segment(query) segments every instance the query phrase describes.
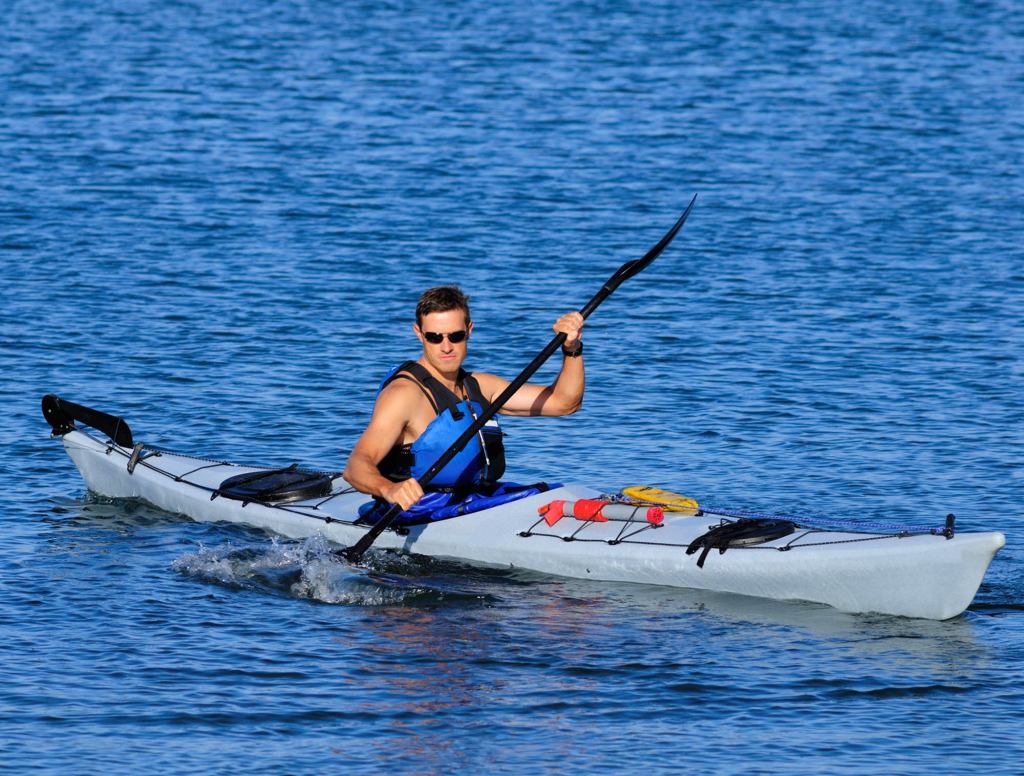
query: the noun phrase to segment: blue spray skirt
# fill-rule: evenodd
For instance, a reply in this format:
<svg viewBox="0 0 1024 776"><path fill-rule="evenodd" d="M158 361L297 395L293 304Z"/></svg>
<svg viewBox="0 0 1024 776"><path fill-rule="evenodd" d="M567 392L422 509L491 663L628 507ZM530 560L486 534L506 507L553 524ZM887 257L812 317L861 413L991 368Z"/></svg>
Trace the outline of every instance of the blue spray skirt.
<svg viewBox="0 0 1024 776"><path fill-rule="evenodd" d="M462 489L455 491L428 491L411 509L404 511L396 518L395 523L401 525L414 525L442 520L483 510L541 493L553 488L562 487L557 483L537 483L529 485L505 482L488 485L482 485L468 492ZM375 524L388 510L391 505L383 499L376 498L359 508L359 524Z"/></svg>

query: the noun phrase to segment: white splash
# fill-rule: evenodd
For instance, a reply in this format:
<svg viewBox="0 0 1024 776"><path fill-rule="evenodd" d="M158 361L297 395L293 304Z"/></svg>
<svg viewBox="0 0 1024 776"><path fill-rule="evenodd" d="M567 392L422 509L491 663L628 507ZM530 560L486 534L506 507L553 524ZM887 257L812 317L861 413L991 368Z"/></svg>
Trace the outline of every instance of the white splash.
<svg viewBox="0 0 1024 776"><path fill-rule="evenodd" d="M274 538L269 544L239 546L230 544L209 548L201 546L197 551L181 556L172 563L172 568L182 574L208 582L234 587L265 590L326 603L369 606L402 604L415 597L430 596L435 591L383 570L395 566L390 562L371 559L371 568L356 567L339 560L325 540L315 537L299 542L285 542Z"/></svg>

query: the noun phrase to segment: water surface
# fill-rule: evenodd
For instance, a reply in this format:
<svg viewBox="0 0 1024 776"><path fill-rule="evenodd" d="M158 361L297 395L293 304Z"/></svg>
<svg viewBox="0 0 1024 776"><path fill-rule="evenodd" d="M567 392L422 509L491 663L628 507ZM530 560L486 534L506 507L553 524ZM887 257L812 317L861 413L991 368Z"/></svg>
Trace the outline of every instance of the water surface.
<svg viewBox="0 0 1024 776"><path fill-rule="evenodd" d="M888 4L530 3L94 3L9 3L0 37L0 357L6 517L0 548L0 760L11 772L105 772L544 771L603 772L642 764L652 772L836 773L1019 772L1024 646L1020 543L1024 448L1022 393L1024 17L1012 2ZM671 224L694 191L701 197L681 237L651 268L617 292L587 323L588 390L584 412L570 418L508 420L510 477L578 481L606 489L650 482L714 503L772 511L940 524L950 511L964 530L1002 530L1008 538L970 610L948 623L842 613L817 605L486 571L418 559L378 557L357 571L332 562L318 542L296 543L90 495L40 417L38 399L49 391L126 417L144 442L231 460L341 467L387 367L415 353L410 314L424 286L457 281L472 295L476 325L469 364L511 377L547 342L554 317L583 304L621 262L641 255Z"/></svg>

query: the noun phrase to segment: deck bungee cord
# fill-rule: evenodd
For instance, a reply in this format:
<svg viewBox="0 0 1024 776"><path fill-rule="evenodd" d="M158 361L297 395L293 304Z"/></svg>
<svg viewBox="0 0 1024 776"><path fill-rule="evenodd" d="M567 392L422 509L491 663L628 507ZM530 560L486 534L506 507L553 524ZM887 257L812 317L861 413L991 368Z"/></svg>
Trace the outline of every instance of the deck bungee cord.
<svg viewBox="0 0 1024 776"><path fill-rule="evenodd" d="M531 527L517 535L524 538L537 537L555 538L565 542L576 541L604 543L612 545L628 543L661 546L672 546L688 549L697 541L726 542L722 549L755 549L785 551L801 548L903 538L922 535L945 535L944 529L930 528L908 529L902 526L890 532L860 531L858 522L850 521L835 521L846 526L844 530L859 534L853 538L810 540L808 538L839 532L831 528L802 525L789 519L758 512L758 517L743 517L734 512L729 516L739 516L737 520L723 519L709 526L707 533L690 542L678 542L635 539L633 537L653 531L663 526L650 523L643 519L623 519L609 518L606 522L623 524L620 533L614 539L592 538L582 535L594 524L590 521L582 521L569 535L544 530L549 526L542 516ZM768 546L764 544L782 537L774 535L774 530L783 525L793 526L783 536L799 531L797 536L783 544ZM702 510L696 517L714 514L725 517L726 512Z"/></svg>
<svg viewBox="0 0 1024 776"><path fill-rule="evenodd" d="M803 527L810 527L823 529L850 530L865 532L891 533L905 536L923 534L940 535L951 539L955 533L955 516L950 513L946 517L944 526L938 527L920 524L910 524L837 518L811 517L699 504L691 499L685 499L693 505L682 510L676 501L659 501L653 498L638 499L627 494L628 490L637 490L641 488L626 488L621 492L601 496L617 503L630 504L655 504L665 507L672 507L679 511L688 511L695 516L712 515L730 518L774 520L788 521Z"/></svg>
<svg viewBox="0 0 1024 776"><path fill-rule="evenodd" d="M188 478L196 473L223 467L230 469L249 469L260 475L282 471L280 467L230 462L177 452L163 447L146 445L147 453L139 457L136 463L174 481L209 493L211 501L224 495L220 486L214 487ZM250 500L239 499L244 507L253 502L263 506L331 523L337 522L354 525L356 520L345 520L331 515L319 513L322 507L340 496L356 493L356 489L349 486L330 494L313 504L292 504L261 500L255 497ZM198 462L202 464L179 474L175 474L152 463L150 459L171 456ZM131 461L132 453L111 441L107 441L105 455L115 453ZM340 477L342 473L323 470L303 469L297 471L329 477L333 480ZM134 473L134 466L129 474Z"/></svg>
<svg viewBox="0 0 1024 776"><path fill-rule="evenodd" d="M801 526L821 529L850 530L886 533L893 533L899 536L905 536L923 534L940 535L951 539L955 532L954 528L955 516L947 514L945 526L940 527L917 524L906 524L868 520L864 521L851 519L797 516L716 506L702 506L700 510L706 514L747 519L786 520Z"/></svg>

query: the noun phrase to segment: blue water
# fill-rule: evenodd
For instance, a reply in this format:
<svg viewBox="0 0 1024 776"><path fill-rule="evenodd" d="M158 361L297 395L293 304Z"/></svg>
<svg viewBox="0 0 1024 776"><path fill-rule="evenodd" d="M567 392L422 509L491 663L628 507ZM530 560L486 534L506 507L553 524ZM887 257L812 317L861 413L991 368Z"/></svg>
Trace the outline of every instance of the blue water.
<svg viewBox="0 0 1024 776"><path fill-rule="evenodd" d="M597 772L643 767L654 773L1021 773L1024 709L1024 498L1024 250L1024 17L1017 3L615 3L35 2L5 3L0 36L0 340L3 528L0 532L0 770L56 773ZM547 342L554 317L585 302L615 268L653 245L696 191L701 197L682 234L652 267L620 289L586 324L588 390L583 413L564 419L509 419L510 476L616 487L647 482L741 509L937 524L951 511L963 530L1001 530L1008 536L970 610L948 623L840 613L826 606L475 570L421 559L374 557L363 571L332 562L318 542L292 543L236 527L195 523L145 505L92 497L42 420L37 402L47 391L124 416L144 442L226 459L338 468L366 420L381 373L415 351L410 313L424 286L458 281L473 297L472 365L512 377Z"/></svg>

